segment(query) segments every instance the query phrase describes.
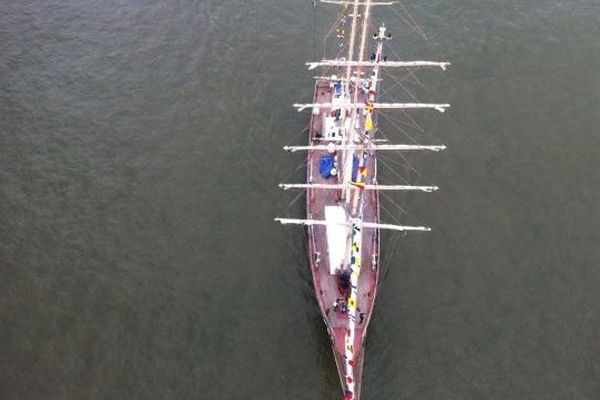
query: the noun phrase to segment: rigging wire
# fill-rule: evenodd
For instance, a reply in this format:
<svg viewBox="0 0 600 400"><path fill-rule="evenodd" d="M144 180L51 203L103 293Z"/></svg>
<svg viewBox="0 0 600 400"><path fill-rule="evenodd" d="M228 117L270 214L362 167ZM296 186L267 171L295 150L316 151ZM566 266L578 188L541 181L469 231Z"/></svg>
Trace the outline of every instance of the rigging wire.
<svg viewBox="0 0 600 400"><path fill-rule="evenodd" d="M284 181L285 182L289 182L294 175L298 173L301 169L306 167L307 165L307 160L308 159L304 158L303 159L301 162L292 173L289 174Z"/></svg>
<svg viewBox="0 0 600 400"><path fill-rule="evenodd" d="M419 144L407 131L402 128L395 122L393 120L390 116L380 111L379 115L381 116L395 128L400 132L403 134L411 141L415 144Z"/></svg>
<svg viewBox="0 0 600 400"><path fill-rule="evenodd" d="M393 200L386 194L382 193L383 196L385 200L393 205L399 209L401 214L407 214L407 213L406 209L399 204ZM392 213L387 210L390 215L392 215L392 219L398 224L401 225L401 221ZM382 203L379 205L383 207Z"/></svg>
<svg viewBox="0 0 600 400"><path fill-rule="evenodd" d="M388 161L384 161L385 156L383 158L380 154L378 157L378 161L381 161L382 165L385 167L404 183L409 185L409 182L403 177L396 172L394 168L393 168L389 165L386 163L389 162L395 164L400 167L404 169L407 169L414 172L418 171L411 165L409 161L405 159L406 164L402 164L397 161L391 159L387 159Z"/></svg>
<svg viewBox="0 0 600 400"><path fill-rule="evenodd" d="M344 43L345 28L344 21L350 14L347 4L338 14L338 18L328 29L323 39L323 59L326 59L328 41L332 33L337 32L336 39L343 39L335 46L338 50L336 59L342 57L348 45ZM424 87L423 83L419 80L413 71L409 69L406 75L401 78L396 78L390 74L386 75L395 83L383 90L380 96L389 94L391 90L398 87L417 103L417 97L402 83L411 82ZM414 143L419 143L405 130L399 124L412 129L416 129L424 133L423 128L403 109L403 113L411 123L398 120L382 112L378 112L377 116L382 115L384 119L406 136ZM393 7L391 7L392 12L421 37L431 44L430 38L414 17L406 8L401 1L400 6L406 17ZM407 184L409 182L387 163L392 163L410 171L419 176L419 172L403 154L399 153L405 164L392 159L384 160L384 156L380 154L379 160L383 166L399 179ZM317 2L312 0L313 10L313 51L316 59L317 45L317 27L319 23L317 13ZM392 199L385 193L381 193L385 200L400 210L402 214L407 214L406 209ZM386 264L396 255L399 244L398 240L386 255L384 263ZM287 211L308 191L304 189L298 193L287 207ZM398 217L385 206L380 204L381 209L394 221L398 222ZM290 176L297 174L299 170L307 165L307 157L302 162ZM396 51L391 47L386 46L386 50L393 54L397 59L401 60ZM337 67L327 67L324 72L325 77L332 69L336 71ZM366 21L368 29L375 29L370 21ZM308 125L298 136L307 134ZM357 78L361 77L361 68L357 68ZM379 136L386 137L386 135L378 131ZM388 271L387 268L384 269L384 278ZM388 239L396 238L396 234ZM373 45L368 45L370 51Z"/></svg>
<svg viewBox="0 0 600 400"><path fill-rule="evenodd" d="M412 27L415 32L430 44L432 44L428 36L421 26L419 25L417 21L400 0L398 4L406 14L408 17L401 14L397 9L392 6L390 10L400 18L403 22Z"/></svg>
<svg viewBox="0 0 600 400"><path fill-rule="evenodd" d="M333 33L337 26L346 24L345 23L345 21L347 17L345 8L342 11L338 13L337 19L329 26L329 28L324 36L323 41L323 59L327 58L326 57L327 43L329 36ZM343 52L343 47L341 51L339 52Z"/></svg>
<svg viewBox="0 0 600 400"><path fill-rule="evenodd" d="M408 94L409 97L413 99L416 103L419 103L419 101L415 95L398 80L390 73L386 73L386 77L387 76L399 86L404 92Z"/></svg>
<svg viewBox="0 0 600 400"><path fill-rule="evenodd" d="M306 194L306 189L302 189L304 190L300 190L299 192L288 205L286 209L284 210L289 211L292 207L297 201Z"/></svg>
<svg viewBox="0 0 600 400"><path fill-rule="evenodd" d="M305 138L307 133L309 132L310 122L308 122L304 128L294 135L288 143L289 143L293 144L298 142L301 137Z"/></svg>
<svg viewBox="0 0 600 400"><path fill-rule="evenodd" d="M410 124L402 120L382 112L378 113L383 116L388 122L392 123L392 125L408 136L411 140L415 141L408 133L401 129L397 124L399 124L409 128L413 128L418 130L422 133L425 133L425 131L410 115L406 110L400 110L405 117L410 121Z"/></svg>

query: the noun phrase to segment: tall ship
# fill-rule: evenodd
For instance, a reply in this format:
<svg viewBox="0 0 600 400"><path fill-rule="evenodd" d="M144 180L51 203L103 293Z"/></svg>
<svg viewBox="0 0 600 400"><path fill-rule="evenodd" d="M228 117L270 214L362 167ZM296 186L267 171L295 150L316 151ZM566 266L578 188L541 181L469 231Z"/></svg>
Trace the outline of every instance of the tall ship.
<svg viewBox="0 0 600 400"><path fill-rule="evenodd" d="M321 0L320 3L342 6L337 36L345 39L343 56L306 63L309 70L325 69L316 79L314 97L311 103L293 104L300 111L310 111L309 138L306 146L284 146L285 150L292 152L307 151L307 177L305 183L284 183L279 186L285 190L306 190L306 218L275 218L282 224L294 224L306 227L310 265L316 298L328 332L345 400L356 400L360 398L367 331L373 312L377 293L381 257L380 230L407 231L430 231L428 227L396 225L380 222L379 191L411 191L432 192L438 190L437 186L383 185L378 183L377 154L381 151L440 151L446 148L442 145L391 144L378 137L377 113L382 110L409 110L428 109L444 112L450 104L418 103L386 103L378 101L378 91L381 86L381 69L386 68L417 68L432 67L446 70L449 62L388 60L385 50L387 41L392 38L385 25L379 25L374 33L371 27L371 8L377 6L392 6L396 1L344 0Z"/></svg>

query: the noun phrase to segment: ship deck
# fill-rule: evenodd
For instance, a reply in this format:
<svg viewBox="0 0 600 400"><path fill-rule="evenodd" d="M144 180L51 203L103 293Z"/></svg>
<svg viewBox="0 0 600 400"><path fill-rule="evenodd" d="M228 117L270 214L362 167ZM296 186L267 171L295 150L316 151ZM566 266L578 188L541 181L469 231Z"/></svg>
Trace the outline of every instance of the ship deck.
<svg viewBox="0 0 600 400"><path fill-rule="evenodd" d="M332 341L332 345L342 384L345 385L343 372L345 337L349 324L347 313L333 310L333 303L342 296L336 276L330 273L328 254L328 245L325 226L312 226L308 228L309 253L316 297ZM363 229L361 251L362 259L357 289L358 295L354 342L355 366L355 393L359 398L364 349L364 342L371 317L377 292L379 248L379 229ZM343 205L342 190L329 190L307 189L307 219L325 220L324 210L326 206ZM325 120L333 111L329 108L320 108L318 115L313 111L310 127L310 144L314 145L328 143L326 128L332 125ZM311 150L308 155L307 182L328 184L341 183L342 178L340 173L337 177L323 178L319 172L319 161L321 157L328 154L327 150ZM363 191L363 222L379 222L378 195L376 191ZM335 92L328 80L316 81L314 103L331 103ZM366 185L376 183L377 164L375 156L368 156L365 165L369 173L365 180ZM335 154L340 172L344 167L342 154ZM358 101L365 101L366 97L361 93ZM364 118L361 114L359 121L364 127Z"/></svg>

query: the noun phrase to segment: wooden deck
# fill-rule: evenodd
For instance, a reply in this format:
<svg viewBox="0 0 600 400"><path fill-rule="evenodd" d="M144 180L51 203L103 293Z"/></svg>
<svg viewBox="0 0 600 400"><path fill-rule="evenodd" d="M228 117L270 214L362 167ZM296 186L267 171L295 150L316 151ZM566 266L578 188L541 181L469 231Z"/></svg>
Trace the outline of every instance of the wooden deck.
<svg viewBox="0 0 600 400"><path fill-rule="evenodd" d="M333 311L334 301L342 296L336 275L330 274L327 239L325 226L312 226L308 228L309 253L316 297L332 341L332 346L343 388L346 384L344 377L345 334L348 328L348 317L346 313ZM377 291L379 250L379 229L366 229L362 228L362 259L358 287L358 305L354 345L355 399L360 398L361 379L366 333L372 314ZM340 200L342 195L341 190L327 190L307 189L307 219L325 219L324 210L326 206L341 205ZM308 153L307 181L311 183L341 183L341 176L324 179L319 173L319 160L327 151L313 150ZM364 191L363 221L368 222L379 222L379 214L378 195L376 191ZM325 135L325 116L331 114L331 109L322 108L318 115L312 115L310 129L310 144L323 144L318 135ZM316 81L314 103L330 103L334 94L328 81ZM376 184L376 157L369 156L365 165L369 172L365 184ZM340 152L336 155L339 171L343 170L343 160ZM359 97L360 101L365 101L364 97Z"/></svg>

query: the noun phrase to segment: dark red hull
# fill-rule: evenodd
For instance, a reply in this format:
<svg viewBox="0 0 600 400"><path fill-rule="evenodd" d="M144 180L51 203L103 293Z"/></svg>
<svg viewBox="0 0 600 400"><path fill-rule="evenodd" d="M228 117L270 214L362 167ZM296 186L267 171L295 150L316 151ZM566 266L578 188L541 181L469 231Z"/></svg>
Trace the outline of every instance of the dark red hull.
<svg viewBox="0 0 600 400"><path fill-rule="evenodd" d="M332 347L344 392L347 387L344 356L345 352L345 337L349 323L347 313L333 311L333 304L341 295L336 276L330 273L328 257L328 245L325 226L308 226L308 247L312 274L316 297L332 342ZM362 229L362 260L358 282L358 307L354 341L354 399L359 399L360 395L365 342L367 330L373 311L378 285L378 263L380 251L380 235L378 229ZM307 219L325 220L324 210L326 206L340 205L341 190L329 190L307 189ZM336 178L325 179L319 173L319 158L327 154L327 150L311 150L308 154L307 181L311 183L338 183ZM331 113L331 109L324 108L319 110L319 114L312 113L310 128L310 145L320 145L327 143L322 140L324 129L324 118ZM377 191L363 191L363 221L379 222L379 201ZM320 80L316 82L314 103L331 103L333 92L328 80ZM377 173L376 157L372 156L365 161L368 172L365 184L375 184ZM337 155L338 162L342 170L343 157Z"/></svg>

